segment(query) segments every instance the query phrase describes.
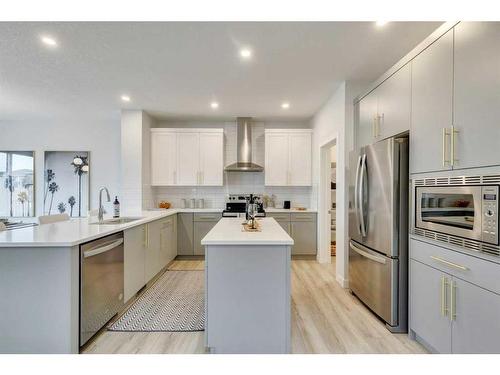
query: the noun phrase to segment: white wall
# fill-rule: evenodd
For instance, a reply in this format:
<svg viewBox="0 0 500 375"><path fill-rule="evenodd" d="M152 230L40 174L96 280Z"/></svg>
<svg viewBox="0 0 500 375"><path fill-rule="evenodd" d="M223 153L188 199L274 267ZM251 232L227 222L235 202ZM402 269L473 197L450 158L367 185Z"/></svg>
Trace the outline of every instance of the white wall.
<svg viewBox="0 0 500 375"><path fill-rule="evenodd" d="M154 125L154 120L145 112L141 110L123 110L121 113L121 158L122 162L121 175L121 205L122 213L136 213L144 209L149 209L153 207L153 191L150 184L150 128Z"/></svg>
<svg viewBox="0 0 500 375"><path fill-rule="evenodd" d="M36 215L41 215L43 210L44 151L90 151L90 193L91 199L90 204L91 208L96 208L98 204L97 199L98 187L107 186L112 194L118 194L120 186L120 118L117 112L116 117L106 118L60 118L48 120L0 121L0 150L18 150L35 151L35 209Z"/></svg>
<svg viewBox="0 0 500 375"><path fill-rule="evenodd" d="M319 207L320 161L320 147L335 137L337 150L337 189L336 193L337 213L337 248L336 271L338 282L346 288L348 284L348 193L349 168L348 164L349 154L354 149L354 113L353 100L366 85L365 83L349 82L343 82L336 90L328 100L315 115L311 121L311 127L313 131L313 186L311 200L311 205L318 204L318 218L320 222L318 226L318 241L320 249L318 260L322 262L328 262L329 258L327 249L321 250L321 244L329 244L329 239L324 239L320 230L322 221L329 220L329 216L324 213L329 207ZM330 154L328 149L327 158Z"/></svg>

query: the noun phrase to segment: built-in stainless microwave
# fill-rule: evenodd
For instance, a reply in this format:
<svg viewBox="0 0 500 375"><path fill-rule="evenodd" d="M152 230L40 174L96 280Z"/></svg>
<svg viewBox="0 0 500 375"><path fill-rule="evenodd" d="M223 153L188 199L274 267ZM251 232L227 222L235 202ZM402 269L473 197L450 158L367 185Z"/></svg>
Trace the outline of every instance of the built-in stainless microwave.
<svg viewBox="0 0 500 375"><path fill-rule="evenodd" d="M415 210L414 227L421 229L473 240L494 245L499 245L499 238L498 233L499 229L498 220L499 194L499 185L469 185L455 186L448 185L444 186L415 186Z"/></svg>

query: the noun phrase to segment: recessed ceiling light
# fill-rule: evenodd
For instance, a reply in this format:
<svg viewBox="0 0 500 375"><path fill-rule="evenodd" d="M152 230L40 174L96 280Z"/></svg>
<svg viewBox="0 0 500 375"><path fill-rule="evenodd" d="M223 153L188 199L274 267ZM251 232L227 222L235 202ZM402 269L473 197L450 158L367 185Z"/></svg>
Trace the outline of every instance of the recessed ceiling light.
<svg viewBox="0 0 500 375"><path fill-rule="evenodd" d="M122 95L121 98L122 101L125 102L130 102L131 99L130 96L126 95Z"/></svg>
<svg viewBox="0 0 500 375"><path fill-rule="evenodd" d="M284 109L289 109L290 105L288 102L284 102L281 104L281 108Z"/></svg>
<svg viewBox="0 0 500 375"><path fill-rule="evenodd" d="M213 109L217 109L219 107L219 103L214 101L212 103L211 101L210 107Z"/></svg>
<svg viewBox="0 0 500 375"><path fill-rule="evenodd" d="M48 46L53 47L57 47L57 41L53 38L49 36L41 36L40 38L43 43Z"/></svg>
<svg viewBox="0 0 500 375"><path fill-rule="evenodd" d="M380 27L384 26L389 22L387 21L376 21L376 26Z"/></svg>
<svg viewBox="0 0 500 375"><path fill-rule="evenodd" d="M245 59L248 59L252 57L252 51L250 49L246 48L240 50L240 56Z"/></svg>

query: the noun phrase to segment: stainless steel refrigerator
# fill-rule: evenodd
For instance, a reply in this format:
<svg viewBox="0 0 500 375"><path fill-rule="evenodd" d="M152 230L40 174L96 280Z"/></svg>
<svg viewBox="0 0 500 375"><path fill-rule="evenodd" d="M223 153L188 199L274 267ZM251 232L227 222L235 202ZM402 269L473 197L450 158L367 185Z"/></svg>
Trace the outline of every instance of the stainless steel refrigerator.
<svg viewBox="0 0 500 375"><path fill-rule="evenodd" d="M408 138L390 138L362 148L358 151L351 153L350 195L349 214L349 287L356 296L377 315L386 322L387 328L393 332L407 332L408 245Z"/></svg>

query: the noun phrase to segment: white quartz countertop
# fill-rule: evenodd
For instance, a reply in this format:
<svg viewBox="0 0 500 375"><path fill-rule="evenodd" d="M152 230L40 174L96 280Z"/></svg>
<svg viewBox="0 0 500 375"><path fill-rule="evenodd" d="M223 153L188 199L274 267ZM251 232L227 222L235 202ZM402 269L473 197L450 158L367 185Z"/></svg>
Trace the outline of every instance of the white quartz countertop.
<svg viewBox="0 0 500 375"><path fill-rule="evenodd" d="M73 218L68 221L41 225L4 231L0 231L0 248L23 247L69 247L74 246L105 236L172 215L182 212L220 212L223 210L217 209L166 209L161 210L156 210L126 213L121 217L138 217L142 218L125 224L107 225L103 225L91 224L97 221L96 217L88 218ZM105 217L106 220L111 217Z"/></svg>
<svg viewBox="0 0 500 375"><path fill-rule="evenodd" d="M266 212L273 213L315 213L318 211L315 209L310 209L308 208L304 210L295 209L293 208L290 209L278 208L269 207L265 209Z"/></svg>
<svg viewBox="0 0 500 375"><path fill-rule="evenodd" d="M201 241L201 245L293 245L294 241L287 233L277 222L274 218L266 218L258 219L262 229L260 232L245 232L242 227L243 220L240 218L222 218Z"/></svg>

